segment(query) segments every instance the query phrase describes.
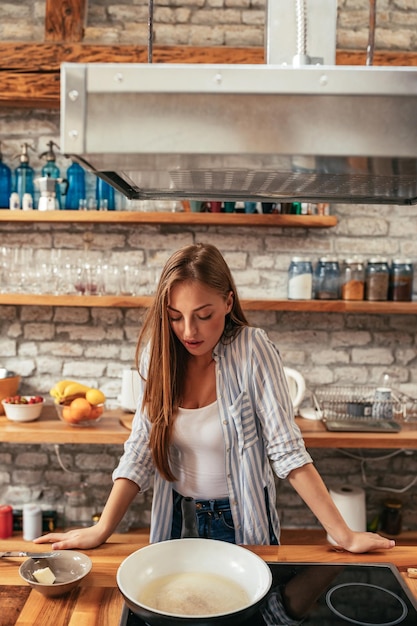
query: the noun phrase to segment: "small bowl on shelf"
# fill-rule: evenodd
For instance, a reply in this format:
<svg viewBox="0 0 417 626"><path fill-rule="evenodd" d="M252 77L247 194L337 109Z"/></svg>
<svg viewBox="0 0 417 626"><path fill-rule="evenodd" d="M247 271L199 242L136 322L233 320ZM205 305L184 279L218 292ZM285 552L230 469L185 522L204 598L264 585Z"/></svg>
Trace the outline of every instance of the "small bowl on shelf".
<svg viewBox="0 0 417 626"><path fill-rule="evenodd" d="M65 423L73 427L94 427L100 420L104 411L104 403L95 405L90 404L85 398L77 398L66 404L55 403L55 406L59 419Z"/></svg>
<svg viewBox="0 0 417 626"><path fill-rule="evenodd" d="M79 585L82 580L90 571L92 567L92 561L88 556L80 552L68 550L58 551L50 558L29 558L20 566L19 571L21 578L25 581L35 590L47 597L57 597L66 594ZM39 571L48 568L55 578L54 582L39 582L35 576Z"/></svg>
<svg viewBox="0 0 417 626"><path fill-rule="evenodd" d="M2 405L7 418L12 421L19 422L27 422L34 421L40 417L45 399L40 396L10 396L2 399Z"/></svg>

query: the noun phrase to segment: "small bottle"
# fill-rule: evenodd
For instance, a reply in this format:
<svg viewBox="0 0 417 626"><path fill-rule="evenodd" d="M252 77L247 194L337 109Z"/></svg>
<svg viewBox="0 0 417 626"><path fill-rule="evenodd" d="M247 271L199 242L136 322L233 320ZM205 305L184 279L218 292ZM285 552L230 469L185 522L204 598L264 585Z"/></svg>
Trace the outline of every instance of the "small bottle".
<svg viewBox="0 0 417 626"><path fill-rule="evenodd" d="M96 197L97 203L99 210L115 210L115 197L114 188L105 181L98 177L97 176L96 187Z"/></svg>
<svg viewBox="0 0 417 626"><path fill-rule="evenodd" d="M341 289L341 296L343 300L363 300L365 292L365 270L363 262L361 259L347 258L344 263L342 272Z"/></svg>
<svg viewBox="0 0 417 626"><path fill-rule="evenodd" d="M393 259L390 269L389 288L389 299L393 301L412 301L413 281L413 265L411 259Z"/></svg>
<svg viewBox="0 0 417 626"><path fill-rule="evenodd" d="M47 145L49 147L47 151L39 155L40 158L46 158L46 164L42 168L41 172L42 176L44 176L56 179L60 179L60 170L56 164L56 156L52 146L58 147L53 141L49 141ZM55 186L55 190L58 208L58 210L62 208L61 194L61 190L60 183L57 182Z"/></svg>
<svg viewBox="0 0 417 626"><path fill-rule="evenodd" d="M13 508L9 505L0 505L0 539L6 539L12 536L13 532Z"/></svg>
<svg viewBox="0 0 417 626"><path fill-rule="evenodd" d="M308 300L312 298L313 274L312 264L310 260L303 257L292 257L288 272L288 299L303 300Z"/></svg>
<svg viewBox="0 0 417 626"><path fill-rule="evenodd" d="M41 536L42 532L42 512L39 506L35 504L26 504L23 508L23 539L27 541L32 541L37 537Z"/></svg>
<svg viewBox="0 0 417 626"><path fill-rule="evenodd" d="M74 160L68 168L66 173L67 185L67 192L65 196L65 210L78 210L80 200L86 198L86 193L85 170L76 162Z"/></svg>
<svg viewBox="0 0 417 626"><path fill-rule="evenodd" d="M3 161L3 156L1 150L1 141L0 143L0 209L5 209L9 208L9 201L12 189L12 179L11 170Z"/></svg>
<svg viewBox="0 0 417 626"><path fill-rule="evenodd" d="M366 267L365 278L365 298L369 301L385 301L388 299L389 281L389 266L386 258L376 258L376 257L369 260Z"/></svg>
<svg viewBox="0 0 417 626"><path fill-rule="evenodd" d="M23 195L22 206L22 210L33 210L33 198L31 194L29 193L24 193Z"/></svg>
<svg viewBox="0 0 417 626"><path fill-rule="evenodd" d="M20 210L20 202L19 195L17 192L13 192L10 194L9 205L9 209L12 210Z"/></svg>
<svg viewBox="0 0 417 626"><path fill-rule="evenodd" d="M399 501L394 499L385 501L383 510L381 516L381 523L380 527L381 531L389 535L397 535L401 532L402 522L402 503Z"/></svg>
<svg viewBox="0 0 417 626"><path fill-rule="evenodd" d="M318 299L334 300L340 298L340 267L337 259L333 257L321 257L315 269L314 276L314 282L315 298Z"/></svg>
<svg viewBox="0 0 417 626"><path fill-rule="evenodd" d="M14 187L16 192L19 194L20 206L23 206L23 197L26 192L34 198L35 193L34 186L34 171L29 162L28 150L29 144L24 142L22 145L22 151L20 155L20 163L15 172L15 183Z"/></svg>

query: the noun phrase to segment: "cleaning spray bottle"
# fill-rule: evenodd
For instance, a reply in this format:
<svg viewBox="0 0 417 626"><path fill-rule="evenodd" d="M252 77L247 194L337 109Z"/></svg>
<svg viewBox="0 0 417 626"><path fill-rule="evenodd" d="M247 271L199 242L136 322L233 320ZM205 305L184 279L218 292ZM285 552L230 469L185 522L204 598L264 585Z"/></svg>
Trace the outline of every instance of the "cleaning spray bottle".
<svg viewBox="0 0 417 626"><path fill-rule="evenodd" d="M9 208L9 203L10 197L12 190L12 180L11 169L7 165L2 162L3 157L1 149L1 141L0 144L0 209Z"/></svg>
<svg viewBox="0 0 417 626"><path fill-rule="evenodd" d="M28 149L29 147L34 150L35 149L26 142L21 145L22 151L20 155L20 163L15 172L15 181L14 190L18 193L21 207L22 207L24 194L30 194L33 200L34 196L34 171L29 162Z"/></svg>
<svg viewBox="0 0 417 626"><path fill-rule="evenodd" d="M41 172L42 176L46 176L51 178L60 179L60 171L56 163L56 156L52 146L54 146L59 149L58 145L52 141L49 141L47 145L49 146L48 150L40 154L39 158L46 158L46 164L42 168ZM59 183L57 181L55 188L56 197L58 206L58 210L62 208L61 193L61 188Z"/></svg>

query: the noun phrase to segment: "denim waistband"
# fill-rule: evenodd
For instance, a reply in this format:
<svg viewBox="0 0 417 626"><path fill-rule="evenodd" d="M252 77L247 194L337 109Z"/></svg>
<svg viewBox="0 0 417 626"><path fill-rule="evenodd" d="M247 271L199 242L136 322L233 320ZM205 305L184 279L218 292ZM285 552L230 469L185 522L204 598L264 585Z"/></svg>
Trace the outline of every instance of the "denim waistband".
<svg viewBox="0 0 417 626"><path fill-rule="evenodd" d="M230 510L230 502L228 497L223 499L207 499L209 500L196 499L194 500L196 508L196 512L223 511ZM175 501L177 500L176 496L178 496L178 501L185 497L175 491L174 492Z"/></svg>

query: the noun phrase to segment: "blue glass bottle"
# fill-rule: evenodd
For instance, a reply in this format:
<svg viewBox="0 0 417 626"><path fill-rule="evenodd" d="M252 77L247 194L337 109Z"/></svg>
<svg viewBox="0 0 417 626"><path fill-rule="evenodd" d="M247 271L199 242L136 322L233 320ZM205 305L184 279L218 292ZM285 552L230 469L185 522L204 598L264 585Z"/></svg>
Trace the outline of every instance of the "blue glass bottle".
<svg viewBox="0 0 417 626"><path fill-rule="evenodd" d="M0 143L0 209L5 208L9 208L9 203L10 197L12 190L12 178L11 169L7 165L2 162L3 156L1 150L1 141Z"/></svg>
<svg viewBox="0 0 417 626"><path fill-rule="evenodd" d="M67 192L65 198L65 210L78 210L80 200L86 198L86 192L85 171L79 164L74 161L68 168L66 173L67 185Z"/></svg>
<svg viewBox="0 0 417 626"><path fill-rule="evenodd" d="M49 149L45 152L39 155L40 158L46 158L46 164L42 168L41 172L42 176L46 176L51 178L60 179L60 171L56 163L56 157L53 148L54 144L53 140L48 142ZM61 190L60 183L56 183L55 188L56 197L57 201L58 209L62 209Z"/></svg>
<svg viewBox="0 0 417 626"><path fill-rule="evenodd" d="M29 165L28 144L24 143L22 146L22 152L20 156L20 163L15 172L15 183L14 187L19 196L21 207L23 203L23 196L25 193L30 194L34 199L34 169Z"/></svg>
<svg viewBox="0 0 417 626"><path fill-rule="evenodd" d="M97 205L100 210L115 210L115 197L114 188L101 178L97 177L96 182L96 195Z"/></svg>

